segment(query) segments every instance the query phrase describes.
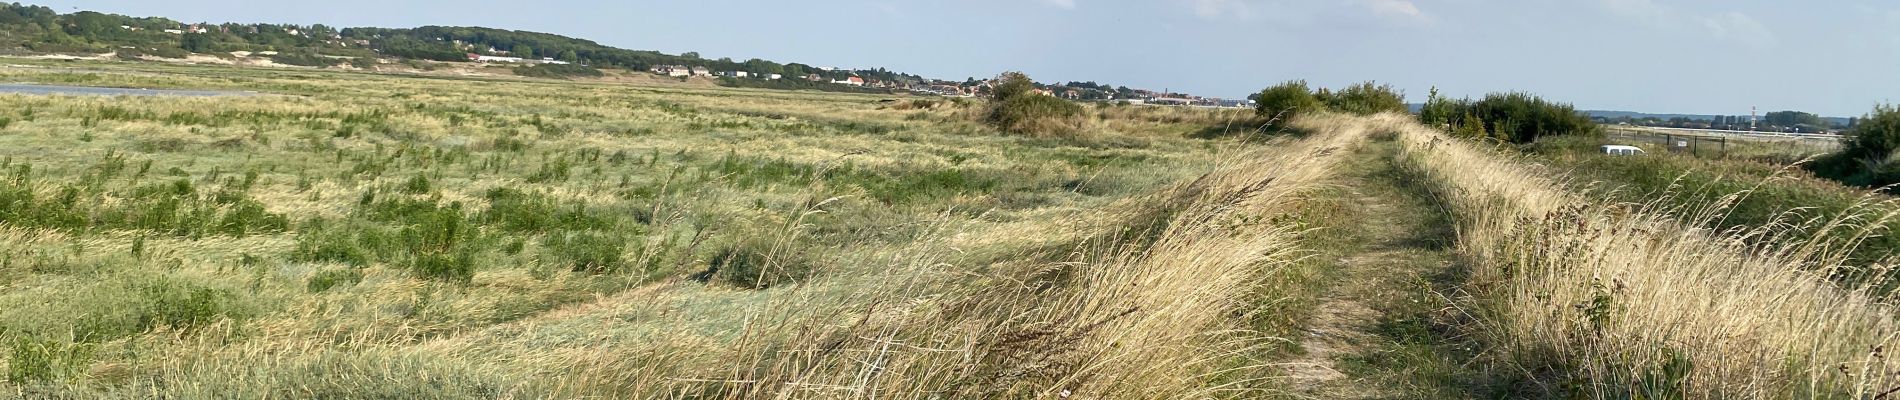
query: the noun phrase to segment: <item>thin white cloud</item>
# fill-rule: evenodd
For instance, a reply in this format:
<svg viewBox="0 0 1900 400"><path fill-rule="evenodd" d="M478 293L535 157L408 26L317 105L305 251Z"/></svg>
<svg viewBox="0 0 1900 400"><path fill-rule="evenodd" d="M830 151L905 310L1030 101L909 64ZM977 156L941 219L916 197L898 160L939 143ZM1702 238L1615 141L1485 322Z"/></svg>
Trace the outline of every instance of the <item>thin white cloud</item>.
<svg viewBox="0 0 1900 400"><path fill-rule="evenodd" d="M1646 23L1655 24L1667 24L1669 10L1651 0L1602 0L1602 4L1611 12Z"/></svg>
<svg viewBox="0 0 1900 400"><path fill-rule="evenodd" d="M1711 38L1756 47L1769 47L1778 43L1778 39L1771 29L1748 14L1732 11L1703 15L1681 12L1651 0L1602 0L1601 4L1612 13L1650 25L1660 30L1695 29L1699 27L1702 32Z"/></svg>
<svg viewBox="0 0 1900 400"><path fill-rule="evenodd" d="M1772 46L1778 42L1776 35L1767 27L1748 15L1738 12L1731 11L1713 16L1700 18L1703 26L1710 35L1718 39L1736 41L1747 45L1759 47L1767 47Z"/></svg>
<svg viewBox="0 0 1900 400"><path fill-rule="evenodd" d="M1241 19L1251 18L1252 13L1251 9L1245 1L1241 0L1191 0L1190 8L1195 15L1207 19L1217 19L1229 17Z"/></svg>
<svg viewBox="0 0 1900 400"><path fill-rule="evenodd" d="M891 17L902 17L903 13L896 5L888 2L879 2L873 3L873 7Z"/></svg>
<svg viewBox="0 0 1900 400"><path fill-rule="evenodd" d="M1376 14L1392 16L1417 17L1423 16L1423 14L1415 4L1408 0L1367 0L1363 4Z"/></svg>
<svg viewBox="0 0 1900 400"><path fill-rule="evenodd" d="M1066 9L1075 9L1077 5L1075 0L1040 0L1047 4Z"/></svg>
<svg viewBox="0 0 1900 400"><path fill-rule="evenodd" d="M1425 13L1412 0L1361 0L1360 5L1371 11L1374 15L1394 21L1408 23L1429 23L1432 19Z"/></svg>

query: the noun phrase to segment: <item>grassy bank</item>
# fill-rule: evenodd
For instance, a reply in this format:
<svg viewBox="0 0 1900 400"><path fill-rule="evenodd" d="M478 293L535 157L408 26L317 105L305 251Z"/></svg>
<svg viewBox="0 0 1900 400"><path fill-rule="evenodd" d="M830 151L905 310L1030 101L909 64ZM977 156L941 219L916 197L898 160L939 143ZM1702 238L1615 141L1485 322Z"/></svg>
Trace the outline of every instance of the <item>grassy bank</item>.
<svg viewBox="0 0 1900 400"><path fill-rule="evenodd" d="M1838 242L1823 239L1753 242L1749 238L1791 235L1789 227L1773 224L1732 231L1700 229L1700 217L1720 213L1720 209L1682 210L1668 202L1624 203L1561 190L1563 175L1502 153L1489 151L1390 115L1386 129L1397 132L1405 146L1404 162L1436 184L1438 196L1452 208L1459 227L1459 253L1472 268L1461 310L1472 319L1467 329L1492 347L1487 362L1520 372L1552 396L1635 398L1871 398L1896 386L1893 363L1882 354L1899 331L1881 297L1827 283L1826 277L1850 256Z"/></svg>
<svg viewBox="0 0 1900 400"><path fill-rule="evenodd" d="M1876 272L1869 268L1900 250L1900 238L1886 233L1900 227L1900 222L1879 217L1896 209L1890 197L1815 177L1782 157L1748 158L1703 158L1660 153L1642 157L1609 157L1595 150L1596 141L1586 138L1559 138L1530 146L1536 160L1571 172L1576 187L1599 186L1610 200L1633 203L1655 203L1710 229L1743 231L1766 226L1782 226L1774 237L1752 237L1751 243L1823 241L1851 247L1844 262L1861 268L1837 271L1848 284L1890 279L1886 276L1865 276ZM1862 228L1877 230L1870 234Z"/></svg>

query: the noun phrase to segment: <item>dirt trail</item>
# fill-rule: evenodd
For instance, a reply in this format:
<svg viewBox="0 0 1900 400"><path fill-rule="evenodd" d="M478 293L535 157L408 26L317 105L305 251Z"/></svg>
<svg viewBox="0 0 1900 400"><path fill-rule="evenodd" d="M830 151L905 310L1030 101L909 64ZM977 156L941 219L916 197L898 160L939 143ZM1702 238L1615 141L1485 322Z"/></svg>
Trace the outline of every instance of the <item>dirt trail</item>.
<svg viewBox="0 0 1900 400"><path fill-rule="evenodd" d="M1300 341L1304 353L1286 364L1294 397L1327 399L1466 398L1473 381L1463 376L1459 346L1435 331L1437 315L1443 304L1434 292L1447 286L1453 271L1448 245L1452 239L1450 221L1393 166L1394 146L1389 142L1376 142L1359 151L1346 174L1346 197L1356 208L1352 221L1342 221L1333 228L1354 230L1342 243L1329 243L1337 260L1327 279L1329 283Z"/></svg>

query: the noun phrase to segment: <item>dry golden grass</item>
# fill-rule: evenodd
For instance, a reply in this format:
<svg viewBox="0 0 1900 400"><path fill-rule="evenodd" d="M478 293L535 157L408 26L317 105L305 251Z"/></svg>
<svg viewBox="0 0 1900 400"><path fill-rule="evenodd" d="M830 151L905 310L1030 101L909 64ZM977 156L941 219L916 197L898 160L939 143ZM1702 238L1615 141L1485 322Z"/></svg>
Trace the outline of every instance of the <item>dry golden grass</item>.
<svg viewBox="0 0 1900 400"><path fill-rule="evenodd" d="M1546 391L1595 398L1880 398L1900 386L1899 366L1885 355L1900 333L1886 299L1869 295L1867 290L1844 290L1826 281L1830 273L1844 272L1841 263L1853 242L1768 240L1766 245L1746 245L1748 238L1784 235L1791 227L1775 224L1721 233L1697 228L1699 219L1720 217L1723 209L1669 210L1662 199L1648 204L1611 204L1560 190L1562 174L1543 170L1413 124L1405 116L1385 115L1372 122L1404 143L1405 162L1432 181L1459 218L1460 253L1470 260L1469 298L1462 303L1475 331L1497 346L1491 357L1544 385ZM1831 229L1856 231L1894 215L1859 213L1837 220L1792 220L1788 224L1831 224Z"/></svg>

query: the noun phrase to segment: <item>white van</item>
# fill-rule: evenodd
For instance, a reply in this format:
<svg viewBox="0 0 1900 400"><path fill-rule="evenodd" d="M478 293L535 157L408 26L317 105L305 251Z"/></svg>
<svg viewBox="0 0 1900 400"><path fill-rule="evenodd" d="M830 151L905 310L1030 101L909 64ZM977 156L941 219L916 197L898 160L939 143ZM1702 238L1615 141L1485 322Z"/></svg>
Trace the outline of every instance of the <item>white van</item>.
<svg viewBox="0 0 1900 400"><path fill-rule="evenodd" d="M1614 156L1639 156L1645 154L1643 150L1634 146L1618 145L1604 145L1600 147L1603 154Z"/></svg>

